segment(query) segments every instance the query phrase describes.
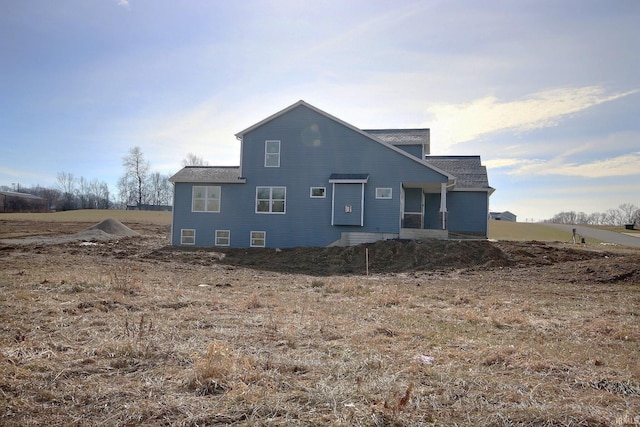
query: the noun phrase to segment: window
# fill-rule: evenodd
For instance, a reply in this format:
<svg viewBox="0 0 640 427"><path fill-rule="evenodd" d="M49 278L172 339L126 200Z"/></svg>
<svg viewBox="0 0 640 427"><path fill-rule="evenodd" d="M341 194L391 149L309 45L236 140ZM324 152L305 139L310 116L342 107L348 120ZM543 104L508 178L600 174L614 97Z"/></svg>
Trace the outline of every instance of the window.
<svg viewBox="0 0 640 427"><path fill-rule="evenodd" d="M266 239L266 232L264 231L251 231L250 236L250 246L253 247L265 247Z"/></svg>
<svg viewBox="0 0 640 427"><path fill-rule="evenodd" d="M266 140L265 143L265 167L280 167L280 140Z"/></svg>
<svg viewBox="0 0 640 427"><path fill-rule="evenodd" d="M181 229L181 244L184 245L195 245L195 229Z"/></svg>
<svg viewBox="0 0 640 427"><path fill-rule="evenodd" d="M256 187L256 213L279 213L284 214L286 206L286 187Z"/></svg>
<svg viewBox="0 0 640 427"><path fill-rule="evenodd" d="M215 233L215 245L218 246L229 246L230 244L230 231L228 230L216 230Z"/></svg>
<svg viewBox="0 0 640 427"><path fill-rule="evenodd" d="M313 198L325 198L326 196L326 188L324 187L311 187L310 190L310 197Z"/></svg>
<svg viewBox="0 0 640 427"><path fill-rule="evenodd" d="M376 199L392 199L392 188L376 188Z"/></svg>
<svg viewBox="0 0 640 427"><path fill-rule="evenodd" d="M194 186L192 189L192 212L220 212L220 206L221 186Z"/></svg>

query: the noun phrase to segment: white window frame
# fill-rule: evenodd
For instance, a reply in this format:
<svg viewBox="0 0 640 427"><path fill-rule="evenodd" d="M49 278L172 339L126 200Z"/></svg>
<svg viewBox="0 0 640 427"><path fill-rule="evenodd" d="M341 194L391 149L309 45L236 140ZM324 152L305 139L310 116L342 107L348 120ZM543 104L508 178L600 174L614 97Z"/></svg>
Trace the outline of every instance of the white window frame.
<svg viewBox="0 0 640 427"><path fill-rule="evenodd" d="M251 231L250 234L250 247L266 247L266 231ZM258 236L261 232L262 236L260 237ZM256 242L261 242L259 241L263 242L260 244Z"/></svg>
<svg viewBox="0 0 640 427"><path fill-rule="evenodd" d="M192 212L205 213L219 213L221 205L221 186L192 186ZM204 197L195 198L195 194L198 189L203 189L204 193ZM208 209L210 202L217 202L217 210L212 210ZM196 209L196 202L199 201L203 203L203 209ZM211 197L210 192L215 191L219 197Z"/></svg>
<svg viewBox="0 0 640 427"><path fill-rule="evenodd" d="M256 186L255 207L255 213L260 214L286 214L286 186ZM284 199L274 199L273 196L274 190L284 190ZM283 212L273 210L274 204L276 202L283 202ZM268 189L269 193L269 198L258 198L259 194L262 189ZM268 210L259 210L260 202L268 202Z"/></svg>
<svg viewBox="0 0 640 427"><path fill-rule="evenodd" d="M195 245L196 235L196 230L194 229L181 229L181 233L180 237L181 245ZM187 237L186 232L191 232L193 236L188 236ZM193 240L189 242L188 240Z"/></svg>
<svg viewBox="0 0 640 427"><path fill-rule="evenodd" d="M310 187L310 198L326 198L326 187ZM318 196L319 195L314 195L314 190L322 190L322 195Z"/></svg>
<svg viewBox="0 0 640 427"><path fill-rule="evenodd" d="M230 230L215 230L215 246L230 246ZM226 236L222 236L218 235L221 233L226 233ZM225 239L227 243L220 243Z"/></svg>
<svg viewBox="0 0 640 427"><path fill-rule="evenodd" d="M264 167L280 167L281 140L265 140L265 152ZM269 145L277 142L277 151L271 152L269 150ZM274 163L273 159L277 159Z"/></svg>
<svg viewBox="0 0 640 427"><path fill-rule="evenodd" d="M375 198L378 199L393 199L392 195L393 193L392 188L388 187L377 187L375 190ZM388 191L388 196L383 193L387 193Z"/></svg>

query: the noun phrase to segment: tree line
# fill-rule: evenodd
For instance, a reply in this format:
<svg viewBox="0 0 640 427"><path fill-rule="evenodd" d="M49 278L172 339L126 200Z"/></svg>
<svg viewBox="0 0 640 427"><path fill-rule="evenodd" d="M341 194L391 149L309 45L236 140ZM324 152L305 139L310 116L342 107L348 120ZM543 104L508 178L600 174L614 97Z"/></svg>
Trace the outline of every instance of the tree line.
<svg viewBox="0 0 640 427"><path fill-rule="evenodd" d="M623 203L617 208L610 209L605 212L599 212L588 214L583 212L567 211L556 214L551 218L544 222L567 224L592 225L601 225L620 226L628 224L633 224L640 225L640 209L631 203Z"/></svg>
<svg viewBox="0 0 640 427"><path fill-rule="evenodd" d="M110 192L108 183L95 179L87 179L83 177L76 177L72 172L58 172L56 185L52 187L44 187L40 186L30 187L19 186L12 188L5 185L0 187L1 191L16 191L41 197L47 200L47 205L50 210L62 211L80 209L124 209L128 207L134 207L139 209L146 206L170 206L173 202L173 189L169 181L170 176L152 170L149 162L145 160L142 150L137 146L130 149L128 153L122 160L124 172L117 182L118 195L115 199ZM209 163L190 152L182 162L182 166L204 166Z"/></svg>

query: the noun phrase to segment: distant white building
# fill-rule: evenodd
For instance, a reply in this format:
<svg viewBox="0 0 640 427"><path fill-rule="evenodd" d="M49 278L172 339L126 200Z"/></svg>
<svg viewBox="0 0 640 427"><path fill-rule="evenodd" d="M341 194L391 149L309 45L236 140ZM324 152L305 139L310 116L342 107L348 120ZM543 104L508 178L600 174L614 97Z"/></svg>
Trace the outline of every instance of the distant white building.
<svg viewBox="0 0 640 427"><path fill-rule="evenodd" d="M503 211L505 212L490 212L489 216L491 220L498 220L516 222L516 215L508 211Z"/></svg>

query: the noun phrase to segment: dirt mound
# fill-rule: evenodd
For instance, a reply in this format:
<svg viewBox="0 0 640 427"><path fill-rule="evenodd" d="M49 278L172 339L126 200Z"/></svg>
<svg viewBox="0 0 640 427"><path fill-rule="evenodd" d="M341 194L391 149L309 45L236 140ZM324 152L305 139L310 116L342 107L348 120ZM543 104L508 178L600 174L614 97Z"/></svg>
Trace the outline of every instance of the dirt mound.
<svg viewBox="0 0 640 427"><path fill-rule="evenodd" d="M110 218L104 220L97 224L88 228L87 230L100 230L110 235L117 236L125 237L134 236L138 236L139 233L129 228L120 222L114 219Z"/></svg>
<svg viewBox="0 0 640 427"><path fill-rule="evenodd" d="M245 249L231 248L180 248L168 246L150 252L144 257L169 262L180 262L198 265L222 264L232 266L239 266L262 270L323 276L338 274L365 274L368 251L369 273L388 273L461 269L488 270L498 268L533 266L549 267L570 262L594 262L599 259L607 260L616 256L611 253L571 248L537 242L508 242L436 240L417 241L389 240L349 247L328 247L292 248L279 250L256 248ZM626 271L620 274L633 274Z"/></svg>
<svg viewBox="0 0 640 427"><path fill-rule="evenodd" d="M0 244L9 245L51 245L71 243L79 241L109 241L121 238L139 236L139 233L131 229L114 219L106 219L99 223L90 227L83 231L73 234L68 234L56 236L44 236L32 235L24 238L16 239L6 239L0 240Z"/></svg>
<svg viewBox="0 0 640 427"><path fill-rule="evenodd" d="M462 268L487 265L495 266L506 265L510 262L501 250L488 241L446 241L432 240L421 242L415 241L390 240L348 247L328 247L294 248L278 250L253 248L249 249L240 249L226 248L185 250L184 248L166 247L152 252L147 257L166 261L173 260L202 265L209 265L214 263L247 267L265 270L316 275L349 274L363 274L367 268L367 251L370 273L397 272ZM212 256L212 252L225 254L222 256Z"/></svg>

